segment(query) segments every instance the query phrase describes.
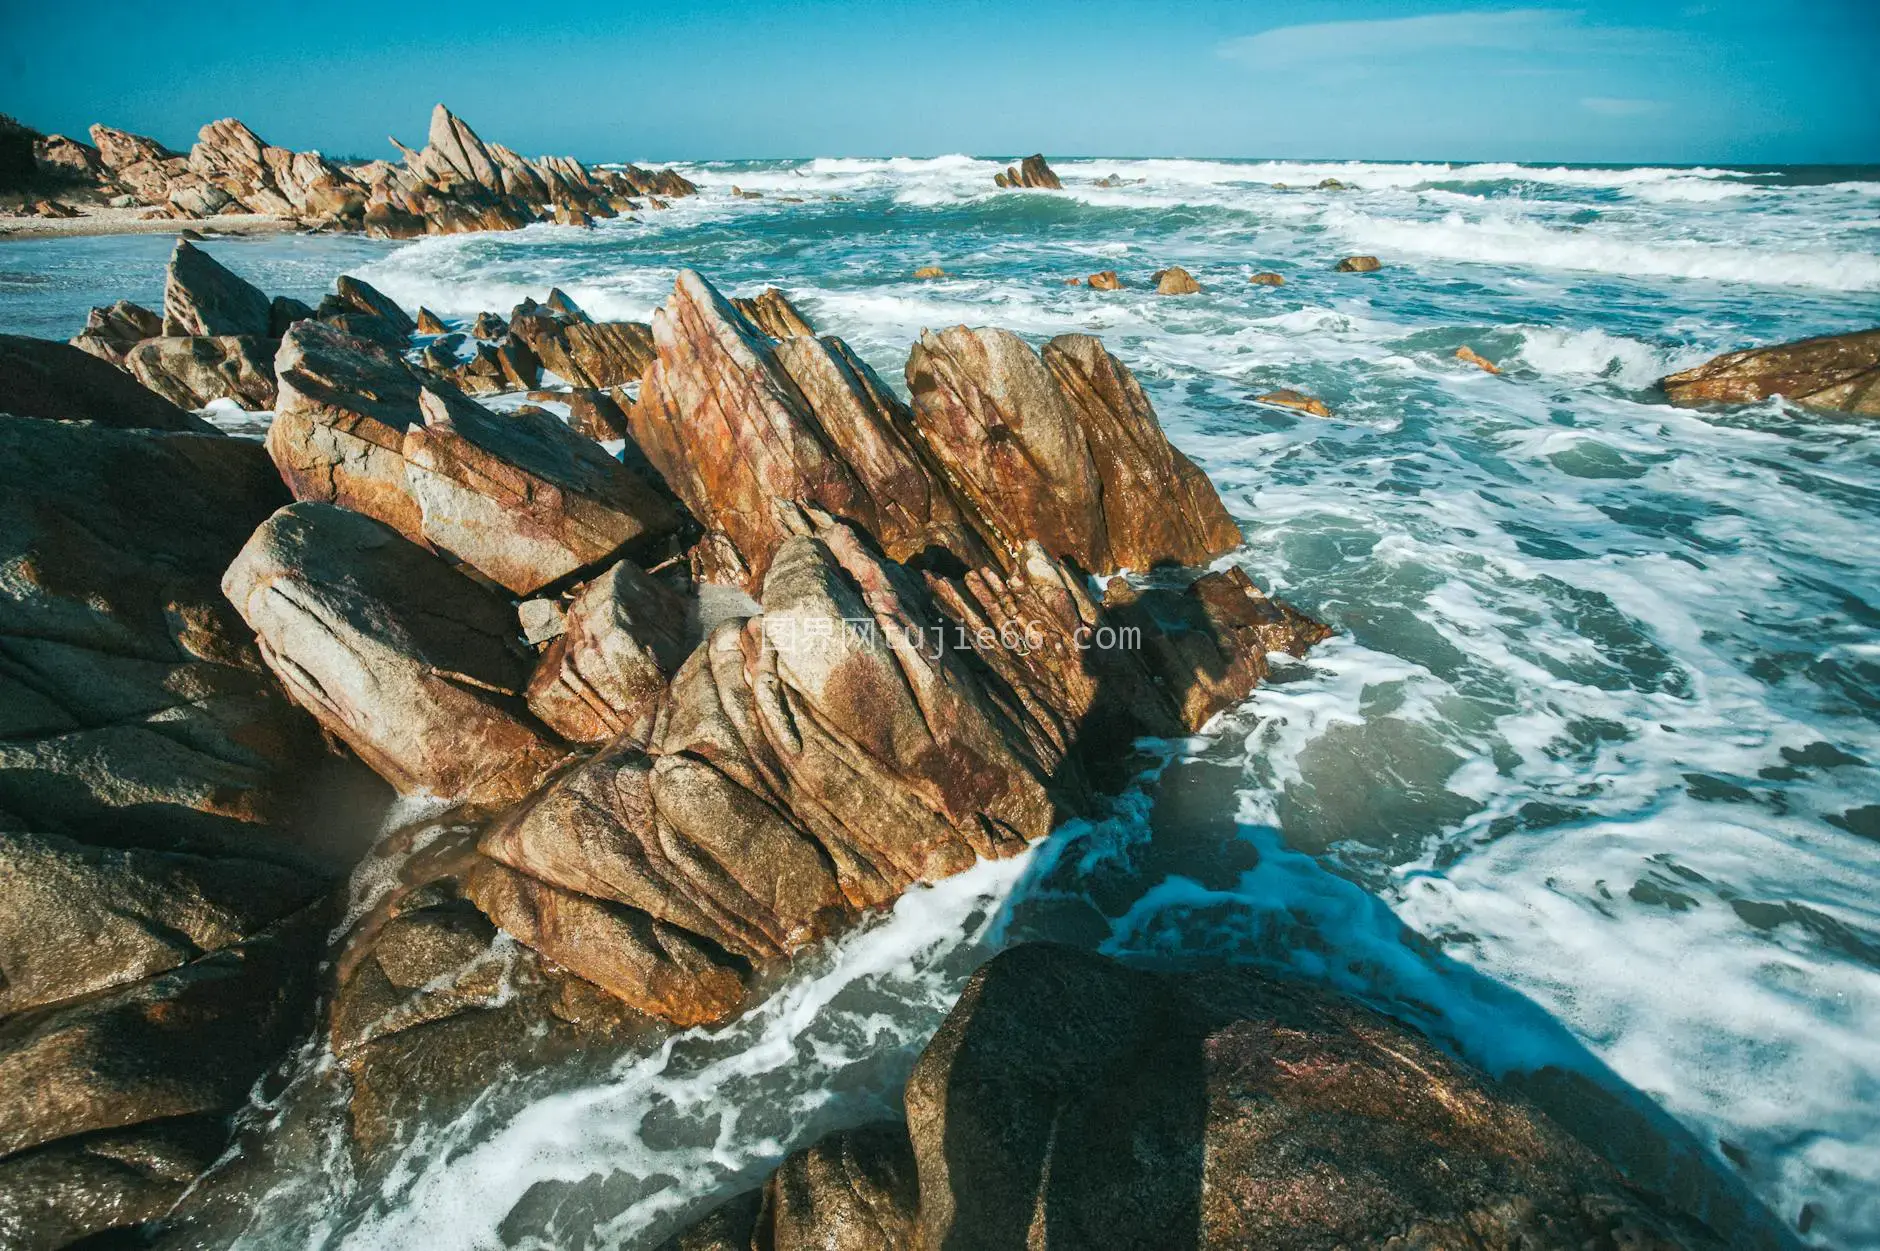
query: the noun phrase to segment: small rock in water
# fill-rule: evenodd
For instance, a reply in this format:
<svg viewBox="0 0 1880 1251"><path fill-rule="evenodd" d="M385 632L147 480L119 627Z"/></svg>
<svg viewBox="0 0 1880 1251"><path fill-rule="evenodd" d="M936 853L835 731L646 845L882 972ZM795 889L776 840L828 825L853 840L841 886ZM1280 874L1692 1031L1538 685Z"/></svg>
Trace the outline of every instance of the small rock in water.
<svg viewBox="0 0 1880 1251"><path fill-rule="evenodd" d="M1369 255L1353 255L1345 258L1338 262L1335 268L1337 272L1360 273L1373 272L1381 268L1381 264L1377 257Z"/></svg>
<svg viewBox="0 0 1880 1251"><path fill-rule="evenodd" d="M1330 409L1321 400L1298 391L1290 389L1279 389L1256 397L1259 402L1281 406L1324 418L1332 417Z"/></svg>
<svg viewBox="0 0 1880 1251"><path fill-rule="evenodd" d="M1352 190L1353 188L1334 177L1329 177L1324 179L1317 185L1317 189L1326 190Z"/></svg>
<svg viewBox="0 0 1880 1251"><path fill-rule="evenodd" d="M1266 286L1280 286L1285 284L1285 279L1280 274L1268 271L1263 271L1251 275L1248 280L1250 284Z"/></svg>
<svg viewBox="0 0 1880 1251"><path fill-rule="evenodd" d="M478 339L492 341L505 337L508 333L508 325L499 316L492 312L485 311L478 314L471 328L471 335Z"/></svg>
<svg viewBox="0 0 1880 1251"><path fill-rule="evenodd" d="M418 311L416 319L416 328L418 333L428 335L441 335L446 333L446 328L441 319L427 308L421 306Z"/></svg>
<svg viewBox="0 0 1880 1251"><path fill-rule="evenodd" d="M947 276L945 270L939 266L923 266L914 271L914 278L922 280L939 279Z"/></svg>
<svg viewBox="0 0 1880 1251"><path fill-rule="evenodd" d="M1469 345L1463 345L1455 352L1455 359L1474 365L1491 374L1498 374L1502 371L1497 365L1478 354Z"/></svg>
<svg viewBox="0 0 1880 1251"><path fill-rule="evenodd" d="M1183 295L1200 293L1202 288L1189 272L1178 266L1171 266L1152 275L1158 294L1169 295Z"/></svg>
<svg viewBox="0 0 1880 1251"><path fill-rule="evenodd" d="M1091 274L1086 281L1091 288L1101 290L1120 290L1123 285L1115 270L1106 270Z"/></svg>

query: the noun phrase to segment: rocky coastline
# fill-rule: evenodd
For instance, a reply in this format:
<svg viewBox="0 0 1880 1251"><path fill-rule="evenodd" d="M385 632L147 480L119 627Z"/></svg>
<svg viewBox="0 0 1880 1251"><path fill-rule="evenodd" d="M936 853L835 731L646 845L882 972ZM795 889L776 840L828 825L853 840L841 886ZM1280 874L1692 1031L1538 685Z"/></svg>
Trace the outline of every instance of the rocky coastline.
<svg viewBox="0 0 1880 1251"><path fill-rule="evenodd" d="M391 139L403 160L337 163L312 150L297 152L269 144L236 118L205 124L188 153L175 153L151 138L95 123L88 142L61 135L44 135L0 117L0 143L17 150L0 190L16 194L21 218L60 224L62 234L110 228L181 229L190 225L231 226L244 232L272 229L350 232L391 240L470 231L513 230L539 221L584 226L597 220L662 209L671 199L696 193L696 187L676 172L635 167L591 168L569 156L525 158L500 144L487 143L441 103L434 109L425 146L415 150Z"/></svg>
<svg viewBox="0 0 1880 1251"><path fill-rule="evenodd" d="M53 1248L128 1229L186 1245L191 1212L176 1203L225 1149L229 1114L300 1038L317 1038L350 1102L350 1150L370 1161L421 1102L471 1095L499 1067L731 1020L799 953L918 887L1033 846L1115 784L1135 740L1193 734L1331 631L1258 588L1229 558L1243 537L1203 470L1170 443L1129 365L1088 334L1034 344L997 327L929 330L908 348L901 393L775 289L735 299L686 269L649 323L595 321L562 291L453 324L346 276L316 307L261 291L192 241L177 242L161 309L97 308L71 345L0 335L0 676L8 710L0 764L0 1229L10 1245ZM771 1178L669 1244L675 1248L1026 1246L1713 1246L1717 1236L1637 1189L1517 1095L1366 1008L1248 973L1157 975L1063 948L1018 948L982 969L916 1067L902 1124L847 1131L786 1159ZM487 145L440 105L425 149L357 168L267 146L238 123L213 123L187 158L98 127L93 148L51 136L39 159L168 214L239 213L398 238L642 212L695 189L672 173L596 170ZM1725 358L1663 383L1673 403L1745 402L1776 394L1872 413L1872 332ZM224 434L199 414L216 400L271 414L264 443ZM344 882L363 859L392 885L351 915ZM375 838L394 796L427 815ZM1000 185L1057 187L1040 156ZM1174 266L1154 280L1172 295L1203 290Z"/></svg>

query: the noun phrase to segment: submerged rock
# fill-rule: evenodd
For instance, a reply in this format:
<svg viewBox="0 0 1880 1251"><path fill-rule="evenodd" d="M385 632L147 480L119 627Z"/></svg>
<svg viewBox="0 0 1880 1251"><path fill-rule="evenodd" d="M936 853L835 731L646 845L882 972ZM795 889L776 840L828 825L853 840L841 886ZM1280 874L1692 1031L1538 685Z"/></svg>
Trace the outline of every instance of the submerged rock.
<svg viewBox="0 0 1880 1251"><path fill-rule="evenodd" d="M1157 293L1165 295L1183 295L1200 293L1202 288L1189 272L1177 265L1154 273L1151 280L1155 283Z"/></svg>
<svg viewBox="0 0 1880 1251"><path fill-rule="evenodd" d="M1086 281L1090 288L1100 290L1120 290L1123 285L1115 270L1105 270L1089 275Z"/></svg>
<svg viewBox="0 0 1880 1251"><path fill-rule="evenodd" d="M1478 354L1469 345L1463 345L1456 350L1455 358L1465 363L1473 365L1490 374L1498 374L1502 371L1497 365Z"/></svg>
<svg viewBox="0 0 1880 1251"><path fill-rule="evenodd" d="M1061 181L1045 160L1041 153L1024 158L1021 164L994 175L996 185L1002 187L1048 189L1062 189Z"/></svg>
<svg viewBox="0 0 1880 1251"><path fill-rule="evenodd" d="M1251 274L1248 280L1250 284L1265 286L1280 286L1286 284L1283 275L1269 271L1263 271Z"/></svg>
<svg viewBox="0 0 1880 1251"><path fill-rule="evenodd" d="M1880 328L1855 333L1827 336L1726 354L1694 368L1663 378L1660 384L1671 404L1692 408L1709 403L1752 403L1778 394L1805 408L1880 416Z"/></svg>
<svg viewBox="0 0 1880 1251"><path fill-rule="evenodd" d="M1320 399L1295 390L1282 388L1256 397L1257 402L1271 404L1307 413L1313 416L1324 418L1332 417L1332 413L1328 406Z"/></svg>
<svg viewBox="0 0 1880 1251"><path fill-rule="evenodd" d="M976 973L917 1063L905 1090L905 1145L885 1126L842 1132L784 1161L757 1198L736 1200L666 1247L772 1250L810 1246L1028 1248L1316 1248L1336 1246L1502 1246L1564 1251L1607 1245L1666 1249L1722 1246L1709 1230L1668 1213L1521 1098L1449 1056L1416 1032L1345 999L1246 969L1180 974L1145 973L1072 948L1035 944L1004 951Z"/></svg>
<svg viewBox="0 0 1880 1251"><path fill-rule="evenodd" d="M1375 272L1381 268L1381 263L1377 257L1368 255L1355 255L1341 259L1334 268L1338 272L1361 273Z"/></svg>

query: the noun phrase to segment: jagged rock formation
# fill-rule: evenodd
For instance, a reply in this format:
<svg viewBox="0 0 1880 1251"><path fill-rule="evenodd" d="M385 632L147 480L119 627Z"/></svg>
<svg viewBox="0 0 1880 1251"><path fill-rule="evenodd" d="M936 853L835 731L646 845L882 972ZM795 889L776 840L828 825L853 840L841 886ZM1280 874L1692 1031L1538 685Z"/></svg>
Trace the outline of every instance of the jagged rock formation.
<svg viewBox="0 0 1880 1251"><path fill-rule="evenodd" d="M441 104L434 110L427 145L417 152L393 141L405 158L401 165L379 160L351 167L337 164L312 151L296 152L268 144L236 118L205 124L188 154L176 154L148 138L101 125L91 127L92 147L58 135L35 140L33 150L39 172L46 177L91 185L99 195L127 194L182 220L248 213L299 220L312 226L400 238L473 230L514 229L538 221L589 220L644 208L649 198L692 195L697 187L671 170L594 170L569 157L524 158L498 144L487 144Z"/></svg>
<svg viewBox="0 0 1880 1251"><path fill-rule="evenodd" d="M698 275L686 270L652 324L656 359L629 418L638 446L702 523L723 537L748 585L758 582L790 525L776 504L803 499L862 526L898 561L941 550L966 565L1014 565L1027 538L1091 571L1199 563L1235 546L1240 536L1203 475L1164 439L1152 409L1133 377L1088 336L1064 336L1047 345L1042 357L1009 332L960 328L924 336L907 362L911 412L838 338L797 335L776 340L763 333Z"/></svg>
<svg viewBox="0 0 1880 1251"><path fill-rule="evenodd" d="M1660 384L1671 403L1681 407L1695 407L1710 403L1752 403L1778 394L1805 408L1880 416L1880 328L1854 333L1828 336L1725 354L1694 368L1663 378Z"/></svg>
<svg viewBox="0 0 1880 1251"><path fill-rule="evenodd" d="M377 519L415 542L447 552L515 593L526 595L626 550L642 554L677 530L679 520L652 487L555 417L539 410L495 416L442 380L423 380L387 348L318 322L302 322L290 329L276 362L282 398L266 443L295 498L330 502Z"/></svg>
<svg viewBox="0 0 1880 1251"><path fill-rule="evenodd" d="M819 1246L886 1251L897 1248L1264 1248L1492 1246L1574 1251L1587 1247L1708 1248L1724 1245L1705 1227L1669 1215L1527 1102L1447 1055L1416 1032L1346 1000L1247 970L1184 974L1144 973L1072 948L1039 944L1009 949L978 971L916 1065L905 1092L906 1123L842 1131L786 1159L757 1194L732 1201L661 1251L797 1251Z"/></svg>
<svg viewBox="0 0 1880 1251"><path fill-rule="evenodd" d="M995 184L1000 187L1047 189L1062 189L1062 184L1055 172L1050 168L1042 154L1034 154L1023 159L1020 165L994 175Z"/></svg>
<svg viewBox="0 0 1880 1251"><path fill-rule="evenodd" d="M247 335L206 337L157 337L133 345L125 354L121 367L145 387L185 409L199 409L218 399L230 399L250 410L271 410L276 400L273 359L274 341Z"/></svg>

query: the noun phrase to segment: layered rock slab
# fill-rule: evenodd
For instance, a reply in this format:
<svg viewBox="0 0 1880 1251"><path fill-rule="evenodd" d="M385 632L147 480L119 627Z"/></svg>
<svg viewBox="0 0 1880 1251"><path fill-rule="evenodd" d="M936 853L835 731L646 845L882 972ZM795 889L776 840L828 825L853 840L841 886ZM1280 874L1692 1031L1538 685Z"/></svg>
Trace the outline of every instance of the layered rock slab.
<svg viewBox="0 0 1880 1251"><path fill-rule="evenodd" d="M114 428L213 433L214 428L178 405L143 386L120 369L112 357L75 346L24 336L0 334L0 414L48 420L87 421Z"/></svg>
<svg viewBox="0 0 1880 1251"><path fill-rule="evenodd" d="M513 801L534 789L565 752L528 713L520 698L528 675L509 605L432 554L368 517L323 503L303 502L281 509L259 527L226 572L223 590L257 635L262 654L291 696L403 794L494 804Z"/></svg>
<svg viewBox="0 0 1880 1251"><path fill-rule="evenodd" d="M1660 384L1672 404L1692 408L1708 403L1752 403L1778 394L1805 408L1880 416L1880 328L1851 334L1833 335L1726 354L1694 368L1663 378Z"/></svg>

